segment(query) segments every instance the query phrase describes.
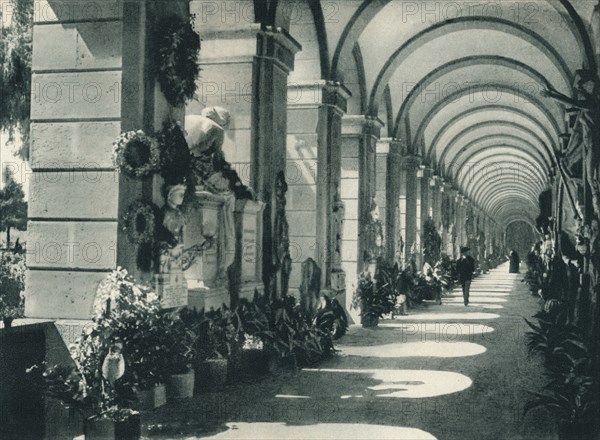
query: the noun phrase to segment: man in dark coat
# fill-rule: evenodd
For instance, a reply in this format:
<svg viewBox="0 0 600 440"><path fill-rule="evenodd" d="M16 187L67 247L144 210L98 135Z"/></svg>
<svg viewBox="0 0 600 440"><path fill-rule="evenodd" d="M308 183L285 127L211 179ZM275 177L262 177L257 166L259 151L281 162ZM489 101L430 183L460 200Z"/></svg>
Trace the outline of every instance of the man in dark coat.
<svg viewBox="0 0 600 440"><path fill-rule="evenodd" d="M462 287L463 292L464 304L466 307L469 302L469 295L471 283L475 269L475 261L469 254L470 248L466 247L461 247L460 250L461 255L457 263L458 280Z"/></svg>

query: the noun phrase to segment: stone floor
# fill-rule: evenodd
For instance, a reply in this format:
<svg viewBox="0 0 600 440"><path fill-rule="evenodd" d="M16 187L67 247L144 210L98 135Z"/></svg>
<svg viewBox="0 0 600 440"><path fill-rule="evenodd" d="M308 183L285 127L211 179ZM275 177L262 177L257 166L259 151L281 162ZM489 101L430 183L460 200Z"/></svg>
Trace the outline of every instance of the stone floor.
<svg viewBox="0 0 600 440"><path fill-rule="evenodd" d="M523 334L528 330L523 319L535 313L539 305L529 294L520 274L508 274L508 265L503 266L473 281L470 307L463 306L461 293L456 291L445 297L442 305L427 304L411 311L409 315L395 320L381 322L379 328L370 331L354 325L338 345L339 354L316 368L287 372L252 382L230 386L217 393L206 394L162 408L146 416L144 430L149 438L178 439L360 439L426 439L455 440L555 439L555 427L548 415L541 410L523 417L523 407L528 397L528 390L539 390L543 379L538 361L529 359L524 348Z"/></svg>

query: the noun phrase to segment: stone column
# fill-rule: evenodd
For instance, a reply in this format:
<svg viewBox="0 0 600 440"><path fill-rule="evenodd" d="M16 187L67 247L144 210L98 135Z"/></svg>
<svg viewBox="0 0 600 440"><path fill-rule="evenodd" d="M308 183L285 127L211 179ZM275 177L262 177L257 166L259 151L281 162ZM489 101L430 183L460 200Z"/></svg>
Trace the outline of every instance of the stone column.
<svg viewBox="0 0 600 440"><path fill-rule="evenodd" d="M202 67L197 103L193 103L185 110L189 114L197 114L206 106L223 106L231 112L232 118L223 148L226 158L238 172L243 182L253 188L259 200L265 202L262 251L263 282L273 297L285 291L285 277L275 256L280 246L289 237L282 237L273 228L286 222L281 213L285 212L285 197L278 196L277 186L284 188L286 157L285 138L287 130L287 86L289 73L294 67L294 56L302 47L284 29L272 26L269 17L256 17L251 15L260 12L247 2L240 2L246 15L241 16L235 9L215 13L207 10L206 2L194 0L190 4L190 12L196 15L195 25L203 38L200 60Z"/></svg>
<svg viewBox="0 0 600 440"><path fill-rule="evenodd" d="M466 244L465 223L466 216L465 209L465 200L464 195L458 193L457 196L457 239L456 246L458 255L460 247Z"/></svg>
<svg viewBox="0 0 600 440"><path fill-rule="evenodd" d="M420 180L419 178L420 188L419 192L420 198L420 216L418 224L419 228L418 233L419 248L420 250L419 254L420 258L419 262L419 266L422 266L423 262L423 236L425 223L431 216L432 212L432 193L431 189L432 169L422 165L419 172L420 174Z"/></svg>
<svg viewBox="0 0 600 440"><path fill-rule="evenodd" d="M417 219L418 183L417 171L420 163L420 158L417 156L403 156L400 164L402 172L400 176L401 181L399 199L400 197L400 209L402 233L405 245L404 252L405 261L410 261L412 249L415 242L418 246L417 235L418 230Z"/></svg>
<svg viewBox="0 0 600 440"><path fill-rule="evenodd" d="M342 270L342 252L344 235L336 207L336 198L343 198L343 188L341 172L342 155L341 148L341 125L342 117L346 110L346 102L350 95L347 89L341 84L323 81L302 84L296 83L288 85L287 173L289 188L287 195L287 207L292 258L292 272L290 280L290 289L297 290L302 283L301 263L311 257L322 270L321 286L325 289L332 288L332 273L339 274ZM346 220L348 206L345 206ZM339 214L345 214L340 209Z"/></svg>
<svg viewBox="0 0 600 440"><path fill-rule="evenodd" d="M159 7L141 2L96 2L91 10L85 7L65 8L63 2L41 2L43 13L35 15L33 38L31 114L31 164L33 175L30 184L27 271L26 316L34 318L90 319L98 282L119 265L127 268L137 276L135 247L128 242L119 222L131 202L137 198L152 196L152 179L135 180L115 172L112 157L114 141L122 131L143 129L152 132L159 112L155 107L162 97L154 79L146 74L149 61L146 43ZM170 13L187 14L187 3L171 2Z"/></svg>
<svg viewBox="0 0 600 440"><path fill-rule="evenodd" d="M347 298L348 306L356 285L357 274L364 270L363 259L365 248L363 227L368 220L371 204L376 194L376 180L375 176L376 160L376 146L383 123L379 119L357 115L348 115L342 119L342 146L341 195L346 208L346 219L344 223L343 242L342 266L346 274Z"/></svg>
<svg viewBox="0 0 600 440"><path fill-rule="evenodd" d="M443 229L442 220L442 210L443 188L443 180L438 176L433 176L434 184L431 190L432 196L431 198L432 202L432 216L439 233Z"/></svg>
<svg viewBox="0 0 600 440"><path fill-rule="evenodd" d="M381 138L377 144L378 158L381 157L381 162L383 162L383 156L385 151L386 160L385 175L382 175L383 170L378 171L377 180L378 188L385 178L386 185L384 194L385 198L385 217L383 218L385 227L385 240L386 258L389 262L396 263L401 263L403 259L401 255L404 251L401 239L401 227L399 189L400 191L400 177L403 172L400 166L401 157L404 152L402 143L399 139L391 138Z"/></svg>

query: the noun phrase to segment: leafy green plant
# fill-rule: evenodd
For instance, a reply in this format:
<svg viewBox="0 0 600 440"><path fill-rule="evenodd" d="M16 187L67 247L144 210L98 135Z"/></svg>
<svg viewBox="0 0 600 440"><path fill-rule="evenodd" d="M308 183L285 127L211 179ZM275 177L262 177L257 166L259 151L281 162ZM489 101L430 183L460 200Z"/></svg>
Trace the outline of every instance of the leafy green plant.
<svg viewBox="0 0 600 440"><path fill-rule="evenodd" d="M13 253L9 251L0 253L0 319L9 320L15 319L23 316L24 304L22 293L25 287L25 272L26 268L24 255Z"/></svg>
<svg viewBox="0 0 600 440"><path fill-rule="evenodd" d="M442 241L435 224L434 220L430 217L424 222L423 227L422 239L423 245L423 256L425 261L431 265L434 265L440 258Z"/></svg>
<svg viewBox="0 0 600 440"><path fill-rule="evenodd" d="M58 400L68 407L78 412L85 420L108 419L117 422L126 420L137 413L133 408L135 393L122 355L114 349L106 351L101 340L96 336L88 333L77 343L69 347L73 362L69 365L61 365L49 366L45 363L31 367L28 371L42 388L48 397ZM122 368L115 368L111 363L114 357Z"/></svg>
<svg viewBox="0 0 600 440"><path fill-rule="evenodd" d="M181 316L179 311L175 311L168 314L164 322L168 325L163 326L167 343L167 351L165 355L167 359L166 366L168 374L183 374L188 372L192 367L195 362L198 355L197 347L199 336L195 328L187 323Z"/></svg>
<svg viewBox="0 0 600 440"><path fill-rule="evenodd" d="M526 335L526 343L530 354L540 353L543 357L548 381L542 392L531 392L533 398L525 407L525 413L540 407L547 409L557 418L561 431L561 438L584 439L592 439L597 426L596 419L599 406L598 384L594 370L591 354L580 330L567 321L567 313L564 307L557 306L536 313L537 325L525 320L531 329Z"/></svg>
<svg viewBox="0 0 600 440"><path fill-rule="evenodd" d="M384 261L380 259L377 264L374 277L367 271L359 274L358 283L354 295L352 307L356 308L360 308L360 315L364 326L374 326L379 318L392 312L396 304L396 299L400 291L400 283L402 283L401 273L397 265L389 267Z"/></svg>
<svg viewBox="0 0 600 440"><path fill-rule="evenodd" d="M123 351L128 367L128 374L133 385L141 389L149 389L165 381L169 371L167 354L171 343L167 329L172 323L168 316L161 312L160 302L156 294L147 287L136 282L124 269L119 268L110 274L98 287L94 309L93 325L88 329L90 336L98 338L101 354L106 353L112 344L119 343L123 345Z"/></svg>

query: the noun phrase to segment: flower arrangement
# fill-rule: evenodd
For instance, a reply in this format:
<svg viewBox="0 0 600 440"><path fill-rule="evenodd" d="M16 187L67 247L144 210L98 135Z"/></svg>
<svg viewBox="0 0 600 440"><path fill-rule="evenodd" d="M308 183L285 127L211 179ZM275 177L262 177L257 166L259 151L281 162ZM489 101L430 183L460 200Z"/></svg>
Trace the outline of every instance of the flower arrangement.
<svg viewBox="0 0 600 440"><path fill-rule="evenodd" d="M24 255L10 252L4 252L0 254L0 317L4 322L6 327L9 327L14 319L23 316L24 307L22 293L24 290L25 268L26 269Z"/></svg>
<svg viewBox="0 0 600 440"><path fill-rule="evenodd" d="M198 60L201 43L199 35L195 32L191 21L174 15L166 17L161 17L155 28L156 50L157 79L168 103L175 107L180 107L193 98L195 94L200 69Z"/></svg>
<svg viewBox="0 0 600 440"><path fill-rule="evenodd" d="M158 141L153 137L149 136L142 130L123 132L113 144L114 148L114 163L117 170L133 177L140 178L147 177L156 171L160 164L160 151Z"/></svg>
<svg viewBox="0 0 600 440"><path fill-rule="evenodd" d="M123 217L123 229L127 234L128 239L135 244L140 244L152 242L156 234L157 210L154 205L141 201L136 201L130 205Z"/></svg>

